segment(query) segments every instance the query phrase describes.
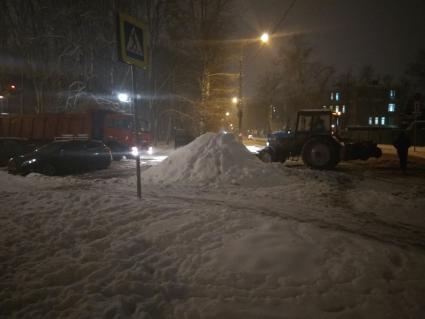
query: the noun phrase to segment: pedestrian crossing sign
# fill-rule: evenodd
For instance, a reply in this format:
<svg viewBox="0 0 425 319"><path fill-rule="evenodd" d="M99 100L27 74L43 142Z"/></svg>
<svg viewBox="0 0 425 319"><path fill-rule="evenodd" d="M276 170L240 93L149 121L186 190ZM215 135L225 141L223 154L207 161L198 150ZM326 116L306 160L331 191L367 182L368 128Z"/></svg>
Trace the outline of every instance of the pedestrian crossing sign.
<svg viewBox="0 0 425 319"><path fill-rule="evenodd" d="M141 68L146 68L148 64L147 43L147 30L143 23L135 18L124 14L119 14L118 19L119 52L119 56L124 63L131 64Z"/></svg>

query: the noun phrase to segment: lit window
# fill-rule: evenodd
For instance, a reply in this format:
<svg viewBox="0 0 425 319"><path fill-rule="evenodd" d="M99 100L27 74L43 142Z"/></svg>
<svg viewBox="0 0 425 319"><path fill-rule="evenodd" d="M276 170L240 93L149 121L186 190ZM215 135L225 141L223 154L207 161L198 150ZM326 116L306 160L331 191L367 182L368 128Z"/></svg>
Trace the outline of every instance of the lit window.
<svg viewBox="0 0 425 319"><path fill-rule="evenodd" d="M385 125L386 119L385 117L381 117L381 125Z"/></svg>
<svg viewBox="0 0 425 319"><path fill-rule="evenodd" d="M371 125L373 124L373 119L374 118L370 117L368 119L368 124Z"/></svg>
<svg viewBox="0 0 425 319"><path fill-rule="evenodd" d="M346 107L344 104L342 107L342 113L346 113Z"/></svg>
<svg viewBox="0 0 425 319"><path fill-rule="evenodd" d="M339 112L339 106L337 106L339 105L335 106L335 112Z"/></svg>
<svg viewBox="0 0 425 319"><path fill-rule="evenodd" d="M395 90L391 89L393 90L390 90L390 98L393 99L395 98Z"/></svg>
<svg viewBox="0 0 425 319"><path fill-rule="evenodd" d="M333 100L334 98L334 94L335 93L331 92L331 96L330 99Z"/></svg>
<svg viewBox="0 0 425 319"><path fill-rule="evenodd" d="M335 100L338 101L340 100L340 94L341 93L337 92L335 94Z"/></svg>
<svg viewBox="0 0 425 319"><path fill-rule="evenodd" d="M388 112L395 112L396 104L394 103L389 103L388 106Z"/></svg>
<svg viewBox="0 0 425 319"><path fill-rule="evenodd" d="M375 125L379 125L379 117L375 117L374 122Z"/></svg>

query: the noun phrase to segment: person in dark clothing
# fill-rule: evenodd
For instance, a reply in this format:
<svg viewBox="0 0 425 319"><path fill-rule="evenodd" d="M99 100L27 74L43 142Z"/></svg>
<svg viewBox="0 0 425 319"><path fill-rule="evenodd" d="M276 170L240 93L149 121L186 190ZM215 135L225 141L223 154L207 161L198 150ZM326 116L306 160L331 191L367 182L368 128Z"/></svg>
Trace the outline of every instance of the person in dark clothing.
<svg viewBox="0 0 425 319"><path fill-rule="evenodd" d="M396 148L400 163L400 167L403 172L406 172L407 166L408 150L411 145L410 140L405 131L401 131L397 138L396 139L393 144L395 148Z"/></svg>

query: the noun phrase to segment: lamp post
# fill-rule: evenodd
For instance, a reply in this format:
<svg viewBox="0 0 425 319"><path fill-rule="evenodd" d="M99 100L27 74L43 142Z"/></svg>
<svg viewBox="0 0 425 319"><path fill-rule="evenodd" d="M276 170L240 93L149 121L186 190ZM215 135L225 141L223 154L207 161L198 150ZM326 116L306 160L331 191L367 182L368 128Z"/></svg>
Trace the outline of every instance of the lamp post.
<svg viewBox="0 0 425 319"><path fill-rule="evenodd" d="M242 130L243 108L243 73L244 55L244 51L245 45L249 42L247 41L243 41L241 47L241 52L239 62L239 83L238 98L234 98L232 99L233 103L237 104L237 109L238 109L237 113L238 117L238 133L240 141L242 141ZM260 43L263 44L267 44L269 41L269 34L265 32L259 38Z"/></svg>

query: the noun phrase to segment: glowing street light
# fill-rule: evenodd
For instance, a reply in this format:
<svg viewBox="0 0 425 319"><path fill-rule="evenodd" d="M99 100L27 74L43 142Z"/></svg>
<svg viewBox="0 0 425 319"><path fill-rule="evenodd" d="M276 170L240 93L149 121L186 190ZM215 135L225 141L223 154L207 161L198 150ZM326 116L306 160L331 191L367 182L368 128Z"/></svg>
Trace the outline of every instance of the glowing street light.
<svg viewBox="0 0 425 319"><path fill-rule="evenodd" d="M226 112L225 114L227 117L230 116L230 112Z"/></svg>
<svg viewBox="0 0 425 319"><path fill-rule="evenodd" d="M4 99L4 96L2 95L0 95L0 99Z"/></svg>
<svg viewBox="0 0 425 319"><path fill-rule="evenodd" d="M238 102L238 98L237 97L233 97L232 99L232 103L235 104L239 103Z"/></svg>
<svg viewBox="0 0 425 319"><path fill-rule="evenodd" d="M132 156L136 157L139 156L139 152L138 147L134 146L132 147L131 148L131 152Z"/></svg>
<svg viewBox="0 0 425 319"><path fill-rule="evenodd" d="M126 93L119 93L118 92L117 97L119 101L124 103L128 103L130 102L130 98L128 94Z"/></svg>
<svg viewBox="0 0 425 319"><path fill-rule="evenodd" d="M263 44L267 44L269 41L269 34L267 33L263 33L260 38L260 39Z"/></svg>

